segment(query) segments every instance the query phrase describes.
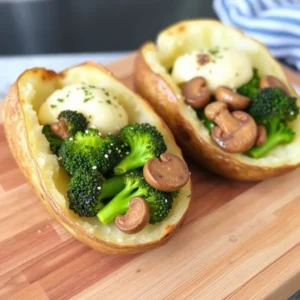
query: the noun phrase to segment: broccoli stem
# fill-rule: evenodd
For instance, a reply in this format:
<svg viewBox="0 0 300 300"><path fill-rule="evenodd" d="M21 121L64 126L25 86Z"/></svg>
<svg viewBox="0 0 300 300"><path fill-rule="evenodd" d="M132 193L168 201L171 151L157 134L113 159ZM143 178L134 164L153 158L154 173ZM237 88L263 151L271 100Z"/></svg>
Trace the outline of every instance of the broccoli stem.
<svg viewBox="0 0 300 300"><path fill-rule="evenodd" d="M111 200L104 208L100 210L97 216L99 220L102 224L107 224L113 221L118 215L122 215L126 213L129 207L129 203L132 198L139 196L141 196L141 192L138 190L132 193L132 188L128 187L125 187L122 191Z"/></svg>
<svg viewBox="0 0 300 300"><path fill-rule="evenodd" d="M208 130L211 135L212 128L214 127L214 124L215 126L214 122L207 118L205 114L204 113L204 109L199 109L197 110L196 111L197 115L200 120L201 120L203 124Z"/></svg>
<svg viewBox="0 0 300 300"><path fill-rule="evenodd" d="M144 155L140 153L139 154L137 150L135 151L131 151L129 155L122 160L114 169L115 176L116 175L120 175L125 173L131 170L136 169L145 165L146 162L150 159L149 157L145 157Z"/></svg>
<svg viewBox="0 0 300 300"><path fill-rule="evenodd" d="M261 146L255 146L248 151L248 155L253 158L257 158L256 159L260 158L264 156L270 151L274 148L279 144L283 143L287 143L291 141L291 137L284 133L283 134L279 133L275 133L275 134L268 136L266 142Z"/></svg>
<svg viewBox="0 0 300 300"><path fill-rule="evenodd" d="M101 192L100 197L100 199L104 199L109 198L115 195L124 189L125 185L124 180L124 176L115 176L104 181Z"/></svg>

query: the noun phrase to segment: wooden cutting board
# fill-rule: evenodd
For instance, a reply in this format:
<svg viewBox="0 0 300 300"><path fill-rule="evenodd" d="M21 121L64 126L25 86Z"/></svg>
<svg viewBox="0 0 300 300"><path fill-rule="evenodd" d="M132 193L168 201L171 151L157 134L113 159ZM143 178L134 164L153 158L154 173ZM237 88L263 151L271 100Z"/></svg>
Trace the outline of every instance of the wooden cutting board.
<svg viewBox="0 0 300 300"><path fill-rule="evenodd" d="M258 183L240 183L226 180L204 171L190 163L193 183L193 197L192 204L183 227L168 244L163 247L143 254L122 256L115 256L98 253L72 238L63 228L50 218L30 189L13 160L4 137L3 126L0 127L0 299L7 299L133 299L238 299L285 299L300 288L300 169L284 176ZM109 66L111 70L130 87L133 56ZM290 79L300 81L295 74L289 73Z"/></svg>

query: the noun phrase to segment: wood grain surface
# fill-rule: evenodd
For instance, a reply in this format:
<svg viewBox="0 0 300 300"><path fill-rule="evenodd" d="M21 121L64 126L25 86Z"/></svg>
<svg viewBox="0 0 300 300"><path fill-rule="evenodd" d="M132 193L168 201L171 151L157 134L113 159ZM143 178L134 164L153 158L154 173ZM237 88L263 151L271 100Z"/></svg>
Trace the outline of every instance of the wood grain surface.
<svg viewBox="0 0 300 300"><path fill-rule="evenodd" d="M143 254L122 256L107 255L95 252L71 237L62 227L52 220L36 198L13 160L4 137L3 126L0 127L0 299L7 299L184 299L238 299L285 299L300 288L300 190L299 185L300 169L284 176L259 183L241 183L229 181L204 171L190 163L193 183L193 197L192 206L181 230L166 246ZM132 56L109 67L117 76L131 87ZM289 74L292 81L300 83L300 78L293 74Z"/></svg>

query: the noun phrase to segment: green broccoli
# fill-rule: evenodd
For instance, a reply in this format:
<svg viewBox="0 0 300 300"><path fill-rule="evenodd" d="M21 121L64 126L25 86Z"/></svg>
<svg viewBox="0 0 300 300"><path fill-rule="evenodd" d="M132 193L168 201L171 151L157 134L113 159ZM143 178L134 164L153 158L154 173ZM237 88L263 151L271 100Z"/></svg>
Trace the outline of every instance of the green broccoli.
<svg viewBox="0 0 300 300"><path fill-rule="evenodd" d="M114 169L115 174L118 175L126 173L128 171L144 166L148 160L154 157L158 157L165 152L167 148L162 135L155 127L147 123L136 123L125 126L121 129L120 136L124 143L130 146L130 152L126 152L127 156L121 161L118 164Z"/></svg>
<svg viewBox="0 0 300 300"><path fill-rule="evenodd" d="M98 171L94 170L90 171L80 169L75 172L69 183L69 187L67 193L69 201L69 208L80 216L92 217L97 215L100 209L103 208L104 204L101 200L112 197L121 191L125 187L124 180L123 176L117 176L106 180Z"/></svg>
<svg viewBox="0 0 300 300"><path fill-rule="evenodd" d="M198 118L202 121L203 125L207 128L210 134L211 134L212 129L215 125L215 123L211 120L207 118L204 112L204 109L197 109L196 111Z"/></svg>
<svg viewBox="0 0 300 300"><path fill-rule="evenodd" d="M52 153L57 154L58 151L63 142L63 140L59 137L54 134L51 129L50 125L46 125L44 126L43 127L42 132L46 137L50 145L50 149Z"/></svg>
<svg viewBox="0 0 300 300"><path fill-rule="evenodd" d="M106 224L113 221L118 215L121 215L126 213L129 207L130 200L135 197L141 197L145 199L149 206L150 210L150 223L154 224L161 221L166 218L170 211L172 207L173 203L172 193L168 193L157 190L148 185L143 176L142 170L136 169L124 175L125 188L116 195L104 208L100 210L97 216L101 223Z"/></svg>
<svg viewBox="0 0 300 300"><path fill-rule="evenodd" d="M111 171L124 156L127 149L126 147L119 137L119 136L110 134L105 137L101 137L99 132L95 129L88 129L84 132L77 132L74 137L64 140L58 152L59 159L64 169L72 175L78 168L91 170L96 169L104 175Z"/></svg>
<svg viewBox="0 0 300 300"><path fill-rule="evenodd" d="M75 111L69 110L64 110L66 111L62 111L58 116L58 120L60 121L64 120L66 124L68 129L67 128L68 133L68 137L73 136L79 131L83 131L82 132L86 130L88 123L86 119L82 113L79 113Z"/></svg>
<svg viewBox="0 0 300 300"><path fill-rule="evenodd" d="M259 90L259 86L260 78L258 74L258 70L257 69L253 69L253 75L250 81L243 85L237 89L237 93L248 97L252 99L258 92Z"/></svg>
<svg viewBox="0 0 300 300"><path fill-rule="evenodd" d="M248 155L254 158L259 158L264 156L271 150L279 144L284 143L288 143L293 140L295 133L288 127L287 123L295 120L299 113L299 109L296 103L296 98L288 96L285 93L281 88L278 87L266 88L260 90L252 100L247 112L254 118L257 123L265 126L267 130L267 138L265 143L261 146L255 146L248 151Z"/></svg>

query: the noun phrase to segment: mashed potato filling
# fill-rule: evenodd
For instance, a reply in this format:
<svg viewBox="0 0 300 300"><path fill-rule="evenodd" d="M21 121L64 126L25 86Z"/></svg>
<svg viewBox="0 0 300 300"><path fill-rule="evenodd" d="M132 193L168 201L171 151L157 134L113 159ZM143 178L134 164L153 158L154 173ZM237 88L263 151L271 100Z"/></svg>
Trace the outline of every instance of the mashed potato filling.
<svg viewBox="0 0 300 300"><path fill-rule="evenodd" d="M177 84L180 84L188 81L195 77L200 76L204 77L211 92L214 92L218 86L226 86L232 88L237 88L246 83L251 79L253 73L251 61L245 52L238 49L225 47L215 47L215 48L195 50L182 55L177 58L174 64L172 72L172 77Z"/></svg>
<svg viewBox="0 0 300 300"><path fill-rule="evenodd" d="M73 84L57 90L48 97L39 110L38 117L41 124L51 124L57 121L57 118L60 112L64 110L74 110L83 114L89 122L89 127L96 127L101 133L105 135L109 133L119 133L120 129L128 124L128 116L123 106L118 101L107 89L85 84Z"/></svg>

